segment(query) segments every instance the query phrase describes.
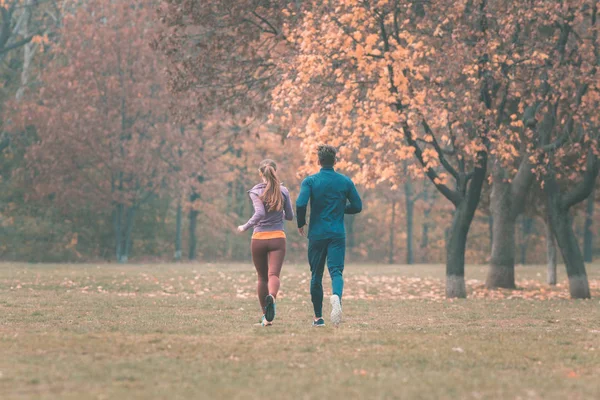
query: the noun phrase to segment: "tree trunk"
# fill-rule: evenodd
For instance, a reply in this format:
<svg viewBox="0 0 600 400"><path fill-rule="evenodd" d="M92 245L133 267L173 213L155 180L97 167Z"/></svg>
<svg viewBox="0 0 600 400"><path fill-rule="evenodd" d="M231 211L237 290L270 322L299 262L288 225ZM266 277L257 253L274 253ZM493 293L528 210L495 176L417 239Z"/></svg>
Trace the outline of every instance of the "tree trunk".
<svg viewBox="0 0 600 400"><path fill-rule="evenodd" d="M115 234L115 252L117 263L127 263L131 249L132 239L132 233L134 222L136 207L126 207L122 204L117 204L113 212L113 222Z"/></svg>
<svg viewBox="0 0 600 400"><path fill-rule="evenodd" d="M520 264L524 266L527 262L527 252L529 240L531 234L533 229L533 218L526 216L524 216L522 222L522 236L523 234L522 241L520 251Z"/></svg>
<svg viewBox="0 0 600 400"><path fill-rule="evenodd" d="M590 298L590 291L583 256L579 246L577 238L573 232L572 219L569 211L571 207L587 199L592 193L600 168L597 156L590 147L587 154L586 166L582 181L569 191L562 193L557 182L554 170L549 167L544 182L544 190L546 194L547 212L551 227L566 266L569 283L570 294L572 298Z"/></svg>
<svg viewBox="0 0 600 400"><path fill-rule="evenodd" d="M446 298L466 298L466 293L464 274L465 256L467 237L470 225L466 201L463 201L455 211L446 246Z"/></svg>
<svg viewBox="0 0 600 400"><path fill-rule="evenodd" d="M464 278L465 257L466 245L468 233L481 197L481 192L486 176L488 157L486 151L479 151L477 158L478 163L474 169L470 184L464 183L459 179L457 183L459 188L463 186L465 195L458 201L454 203L456 208L454 213L450 236L447 247L446 274L446 297L451 298L455 297L466 298L466 290Z"/></svg>
<svg viewBox="0 0 600 400"><path fill-rule="evenodd" d="M199 199L200 195L193 193L190 197L191 208L189 214L189 252L188 257L190 261L196 260L196 248L197 244L196 231L197 219L199 212L194 209L194 205L195 201Z"/></svg>
<svg viewBox="0 0 600 400"><path fill-rule="evenodd" d="M429 245L429 230L430 224L429 220L431 212L432 206L429 202L429 193L427 188L423 188L423 202L427 205L424 211L423 218L422 228L422 232L420 246L421 250L425 249L425 251L421 251L422 256L420 261L426 263L429 261L428 254L426 250ZM432 197L431 201L432 203L436 200Z"/></svg>
<svg viewBox="0 0 600 400"><path fill-rule="evenodd" d="M490 245L490 249L493 243L493 217L491 213L488 217L488 230Z"/></svg>
<svg viewBox="0 0 600 400"><path fill-rule="evenodd" d="M244 184L240 177L240 179L236 181L235 188L235 195L234 199L236 212L240 220L247 218L252 213L247 213L247 207L252 205ZM247 259L248 255L248 249L247 245L240 246L240 241L233 241L234 246L233 251L233 259L239 261Z"/></svg>
<svg viewBox="0 0 600 400"><path fill-rule="evenodd" d="M429 222L425 221L422 226L422 235L421 239L420 248L425 250L423 253L422 262L426 263L430 260L429 259L427 255L428 254L426 250L427 248L429 244Z"/></svg>
<svg viewBox="0 0 600 400"><path fill-rule="evenodd" d="M534 175L528 158L524 157L521 161L518 171L510 183L507 179L508 173L501 165L497 164L492 175L493 183L491 197L491 203L492 231L491 235L492 245L492 251L489 270L486 282L487 288L515 288L515 277L514 268L516 247L515 246L515 226L517 217L523 212L527 195L534 179Z"/></svg>
<svg viewBox="0 0 600 400"><path fill-rule="evenodd" d="M225 246L224 251L227 259L232 259L233 253L233 242L232 235L229 230L226 231ZM233 186L232 182L228 182L227 187L228 187L227 198L227 210L233 210Z"/></svg>
<svg viewBox="0 0 600 400"><path fill-rule="evenodd" d="M412 185L410 181L406 181L404 185L405 190L406 208L406 215L407 233L406 244L407 250L406 259L406 263L410 265L414 264L413 237L414 215L414 201L413 194Z"/></svg>
<svg viewBox="0 0 600 400"><path fill-rule="evenodd" d="M545 223L546 247L547 257L547 283L550 285L557 285L557 254L555 240L550 226L550 222L546 220Z"/></svg>
<svg viewBox="0 0 600 400"><path fill-rule="evenodd" d="M486 281L486 287L491 288L515 288L514 261L515 263L515 222L516 218L512 210L512 196L511 183L504 180L502 176L495 174L492 188L491 201L491 209L493 221L492 246L492 250L490 266Z"/></svg>
<svg viewBox="0 0 600 400"><path fill-rule="evenodd" d="M481 197L481 192L486 175L488 159L487 149L478 151L476 164L472 172L468 174L465 173L464 163L460 162L459 167L460 172L455 170L445 158L434 138L434 144L444 168L454 176L456 183L456 190L452 190L440 180L435 170L428 166L423 157L423 152L414 138L410 126L404 121L402 125L405 138L409 145L415 150L414 154L422 166L426 167L426 175L436 187L455 207L450 235L446 248L447 255L446 262L446 294L447 298L459 297L466 298L466 291L464 279L464 266L467 235ZM429 128L423 119L423 126L427 132ZM487 139L483 141L487 148Z"/></svg>
<svg viewBox="0 0 600 400"><path fill-rule="evenodd" d="M21 84L16 93L16 100L21 101L26 90L29 85L29 80L31 67L31 63L34 57L38 44L31 41L23 45L23 65L21 75ZM32 34L31 23L32 10L35 4L35 0L27 0L23 8L21 28L19 34L23 37L28 37Z"/></svg>
<svg viewBox="0 0 600 400"><path fill-rule="evenodd" d="M176 261L180 261L182 257L182 206L180 201L177 206L176 221L175 246L175 253L174 257Z"/></svg>
<svg viewBox="0 0 600 400"><path fill-rule="evenodd" d="M132 206L128 208L127 213L126 224L125 229L124 242L123 246L124 250L119 261L121 263L127 263L131 251L132 243L132 232L134 224L134 220L136 209L137 208Z"/></svg>
<svg viewBox="0 0 600 400"><path fill-rule="evenodd" d="M389 247L388 264L393 264L394 262L394 245L395 239L394 241L395 225L396 204L396 200L392 200L392 212L390 225L389 238Z"/></svg>
<svg viewBox="0 0 600 400"><path fill-rule="evenodd" d="M584 261L590 264L593 260L593 234L592 230L593 216L595 201L595 196L593 191L589 196L587 200L586 214L584 228Z"/></svg>
<svg viewBox="0 0 600 400"><path fill-rule="evenodd" d="M572 298L590 298L590 292L589 285L582 253L572 227L572 219L568 210L562 206L559 194L550 188L546 190L548 200L548 214L552 230L555 236L563 258L565 262L569 283L570 294ZM549 186L547 182L545 187Z"/></svg>
<svg viewBox="0 0 600 400"><path fill-rule="evenodd" d="M122 214L123 204L117 204L113 212L113 222L115 233L115 254L117 262L120 262L122 254L123 249L122 248Z"/></svg>

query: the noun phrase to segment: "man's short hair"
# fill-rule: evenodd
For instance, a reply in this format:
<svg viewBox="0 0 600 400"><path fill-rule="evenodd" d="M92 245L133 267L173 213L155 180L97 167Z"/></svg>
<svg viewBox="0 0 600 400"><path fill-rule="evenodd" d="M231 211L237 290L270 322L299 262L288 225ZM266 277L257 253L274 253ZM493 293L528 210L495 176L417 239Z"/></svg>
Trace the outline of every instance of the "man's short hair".
<svg viewBox="0 0 600 400"><path fill-rule="evenodd" d="M321 166L330 167L335 164L336 160L337 151L335 147L328 145L318 145L318 156Z"/></svg>

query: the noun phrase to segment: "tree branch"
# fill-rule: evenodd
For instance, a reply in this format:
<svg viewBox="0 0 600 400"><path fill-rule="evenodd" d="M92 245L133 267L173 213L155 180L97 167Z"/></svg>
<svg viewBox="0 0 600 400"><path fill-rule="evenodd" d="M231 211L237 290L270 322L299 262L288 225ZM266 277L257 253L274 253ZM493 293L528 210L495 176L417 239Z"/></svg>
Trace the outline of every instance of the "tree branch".
<svg viewBox="0 0 600 400"><path fill-rule="evenodd" d="M467 193L467 197L466 199L468 203L467 208L469 210L473 210L472 212L474 213L480 200L482 187L485 180L486 175L487 171L487 165L488 155L487 151L478 151L477 156L477 164L473 172L473 176L468 188Z"/></svg>
<svg viewBox="0 0 600 400"><path fill-rule="evenodd" d="M582 99L586 92L588 87L587 83L581 86L578 91L575 103L576 108L573 112L569 117L562 134L554 142L547 144L542 147L543 151L548 152L556 150L566 143L573 130L574 126L574 120L573 116L577 111L581 103Z"/></svg>
<svg viewBox="0 0 600 400"><path fill-rule="evenodd" d="M12 44L7 46L0 49L0 55L6 54L7 53L12 50L23 46L30 42L37 34L38 33L31 35L28 37Z"/></svg>
<svg viewBox="0 0 600 400"><path fill-rule="evenodd" d="M462 196L456 191L450 189L442 183L437 173L430 167L428 167L423 158L423 154L421 148L412 136L410 128L405 121L403 124L403 131L405 138L410 146L415 150L415 155L417 159L424 168L426 168L426 173L428 177L440 192L457 207L462 200Z"/></svg>
<svg viewBox="0 0 600 400"><path fill-rule="evenodd" d="M432 137L432 143L437 153L441 163L444 167L455 179L459 180L459 174L448 161L444 155L444 151L441 148L433 132L427 122L426 122L424 118L422 120L422 124L424 128L426 133Z"/></svg>
<svg viewBox="0 0 600 400"><path fill-rule="evenodd" d="M269 31L275 35L279 34L278 33L278 30L266 19L255 12L257 11L252 11L252 14L255 16L271 29L271 31Z"/></svg>
<svg viewBox="0 0 600 400"><path fill-rule="evenodd" d="M0 10L2 21L1 29L0 34L0 49L4 48L10 37L11 32L10 28L11 16L5 8L0 8Z"/></svg>
<svg viewBox="0 0 600 400"><path fill-rule="evenodd" d="M584 200L592 193L599 170L599 165L598 158L591 147L589 148L587 157L586 168L583 179L573 190L564 195L562 202L562 204L568 211L568 209Z"/></svg>
<svg viewBox="0 0 600 400"><path fill-rule="evenodd" d="M426 173L428 177L438 190L450 201L451 201L456 208L463 199L462 195L456 191L452 190L442 183L437 173L432 168L427 166L423 158L423 154L421 148L413 137L411 130L406 121L402 122L402 131L408 143L415 150L415 155L422 166L426 169ZM389 40L384 21L381 17L379 20L380 36L384 44L384 52L389 52L390 50ZM393 94L398 94L398 90L394 83L394 67L389 63L387 66L390 85L390 89ZM398 112L402 112L403 106L399 100L396 105Z"/></svg>
<svg viewBox="0 0 600 400"><path fill-rule="evenodd" d="M505 86L502 99L499 105L497 110L496 127L499 128L502 123L504 112L507 102L508 95L510 83L507 83Z"/></svg>
<svg viewBox="0 0 600 400"><path fill-rule="evenodd" d="M513 198L512 204L514 205L512 212L515 216L520 214L524 210L526 196L531 185L533 183L534 175L532 171L532 167L526 153L522 159L516 175L511 184L511 191Z"/></svg>
<svg viewBox="0 0 600 400"><path fill-rule="evenodd" d="M398 43L401 43L400 34L399 20L400 9L398 0L396 0L394 5L393 20L393 24L394 28L393 31L393 35L395 39Z"/></svg>

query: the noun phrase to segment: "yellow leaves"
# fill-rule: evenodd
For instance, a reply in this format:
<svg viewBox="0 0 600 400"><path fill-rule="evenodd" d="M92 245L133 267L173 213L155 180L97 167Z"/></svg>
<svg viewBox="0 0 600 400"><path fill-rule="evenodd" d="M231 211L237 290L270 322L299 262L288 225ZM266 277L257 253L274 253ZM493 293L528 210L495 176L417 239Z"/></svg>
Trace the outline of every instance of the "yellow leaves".
<svg viewBox="0 0 600 400"><path fill-rule="evenodd" d="M31 43L37 44L41 44L43 41L42 36L38 35L36 35L31 39Z"/></svg>
<svg viewBox="0 0 600 400"><path fill-rule="evenodd" d="M415 50L419 50L423 48L424 47L424 43L422 41L418 41L418 42L412 44L411 47Z"/></svg>
<svg viewBox="0 0 600 400"><path fill-rule="evenodd" d="M408 160L413 158L414 156L414 149L413 147L405 146L401 146L400 148L395 151L395 155L401 160Z"/></svg>
<svg viewBox="0 0 600 400"><path fill-rule="evenodd" d="M312 114L309 118L307 124L307 131L310 132L318 132L320 129L320 127L316 120L318 116L316 114Z"/></svg>
<svg viewBox="0 0 600 400"><path fill-rule="evenodd" d="M423 159L426 164L430 164L432 161L437 160L437 154L435 150L430 148L427 148L423 150L422 155Z"/></svg>
<svg viewBox="0 0 600 400"><path fill-rule="evenodd" d="M358 44L357 43L354 53L355 57L359 60L361 60L364 56L364 49L362 45Z"/></svg>
<svg viewBox="0 0 600 400"><path fill-rule="evenodd" d="M337 103L341 112L345 114L349 113L354 107L353 101L343 93L342 93L338 95L337 99Z"/></svg>
<svg viewBox="0 0 600 400"><path fill-rule="evenodd" d="M547 54L536 51L534 51L531 56L533 58L535 58L539 60L544 61L550 57Z"/></svg>
<svg viewBox="0 0 600 400"><path fill-rule="evenodd" d="M391 52L391 56L393 60L401 65L405 65L409 62L407 61L410 57L410 51L400 45L396 45L392 51Z"/></svg>
<svg viewBox="0 0 600 400"><path fill-rule="evenodd" d="M371 47L376 45L379 39L378 35L374 34L371 34L367 36L365 40L366 45Z"/></svg>
<svg viewBox="0 0 600 400"><path fill-rule="evenodd" d="M426 99L427 93L424 91L419 91L414 93L414 97L412 99L413 104L418 107L423 106L426 104Z"/></svg>
<svg viewBox="0 0 600 400"><path fill-rule="evenodd" d="M394 125L399 122L399 119L398 114L394 109L393 111L390 107L386 107L382 110L381 115L381 117L382 123L390 125Z"/></svg>
<svg viewBox="0 0 600 400"><path fill-rule="evenodd" d="M400 73L396 73L394 76L393 83L394 81L394 86L402 93L407 91L408 89L408 81L404 75L404 74Z"/></svg>

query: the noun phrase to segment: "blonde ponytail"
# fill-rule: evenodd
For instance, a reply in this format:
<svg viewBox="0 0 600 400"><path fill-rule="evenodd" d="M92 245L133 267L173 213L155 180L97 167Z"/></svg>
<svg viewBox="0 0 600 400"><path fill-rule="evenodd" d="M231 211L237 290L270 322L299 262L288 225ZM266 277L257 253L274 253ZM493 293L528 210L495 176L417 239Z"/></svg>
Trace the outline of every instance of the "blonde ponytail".
<svg viewBox="0 0 600 400"><path fill-rule="evenodd" d="M267 159L261 162L259 167L259 171L266 181L266 187L260 199L265 203L267 211L282 211L284 202L281 190L281 183L276 173L277 168L276 163L272 160Z"/></svg>

